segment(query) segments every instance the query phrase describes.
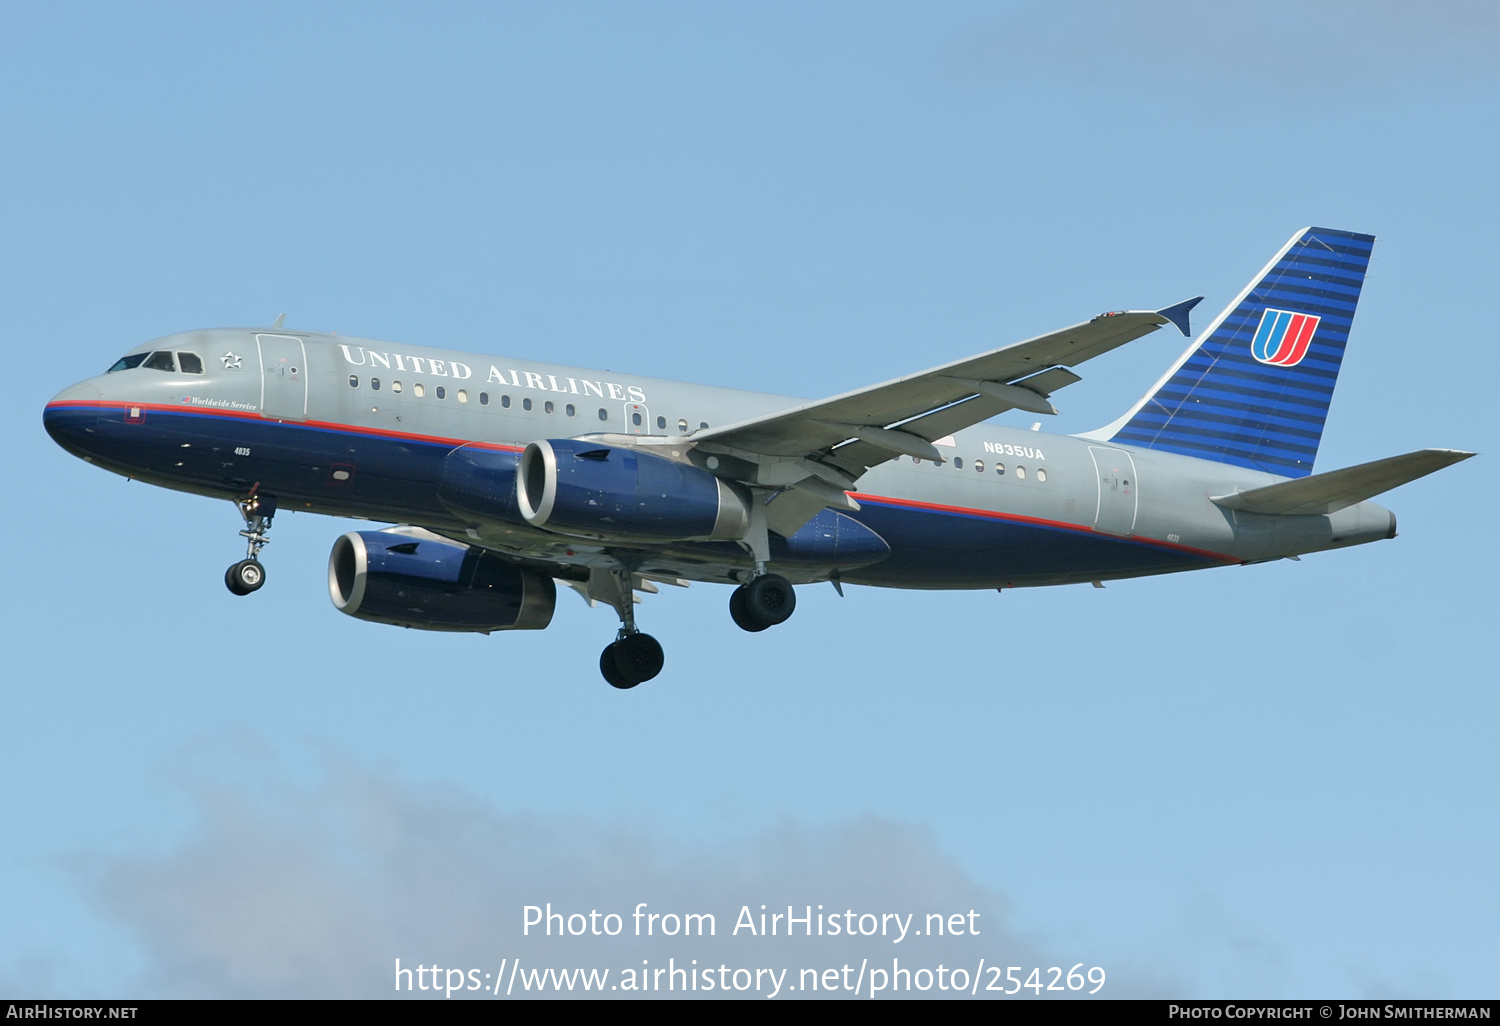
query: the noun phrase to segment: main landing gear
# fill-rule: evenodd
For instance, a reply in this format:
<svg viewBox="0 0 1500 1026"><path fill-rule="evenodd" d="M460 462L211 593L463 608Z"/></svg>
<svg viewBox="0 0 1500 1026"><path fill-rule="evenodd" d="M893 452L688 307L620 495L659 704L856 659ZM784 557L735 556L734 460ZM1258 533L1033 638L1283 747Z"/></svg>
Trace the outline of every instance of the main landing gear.
<svg viewBox="0 0 1500 1026"><path fill-rule="evenodd" d="M268 532L276 510L275 497L253 495L247 499L238 500L236 504L246 523L246 529L238 533L247 540L247 558L230 566L225 573L225 584L231 592L237 595L247 595L262 587L266 578L265 570L258 558L261 549L269 543Z"/></svg>
<svg viewBox="0 0 1500 1026"><path fill-rule="evenodd" d="M794 588L786 578L773 573L763 573L738 588L731 595L729 606L731 617L737 626L748 632L758 632L787 621L795 610L796 600Z"/></svg>
<svg viewBox="0 0 1500 1026"><path fill-rule="evenodd" d="M617 640L606 647L600 656L600 670L606 681L614 687L620 689L630 689L658 675L664 664L664 653L662 647L652 636L638 631L628 633L623 627L617 636Z"/></svg>
<svg viewBox="0 0 1500 1026"><path fill-rule="evenodd" d="M630 689L657 676L665 665L663 648L653 637L638 630L634 618L634 592L631 572L622 570L607 572L596 571L590 582L590 595L595 596L598 590L609 591L607 598L617 611L622 623L615 641L604 649L600 658L600 671L607 682L617 689Z"/></svg>
<svg viewBox="0 0 1500 1026"><path fill-rule="evenodd" d="M614 570L594 569L590 574L586 594L591 599L611 602L620 617L621 625L615 641L604 649L600 658L600 670L606 681L616 688L629 689L657 676L664 666L664 655L661 645L649 635L639 632L635 624L633 574L627 569ZM764 511L766 496L756 491L752 505L751 526L742 544L754 558L754 569L748 581L735 589L730 598L730 614L736 625L748 632L758 632L787 621L795 610L796 596L791 582L781 575L767 572L767 564L770 558L768 532Z"/></svg>
<svg viewBox="0 0 1500 1026"><path fill-rule="evenodd" d="M767 565L770 560L769 533L765 510L772 494L763 489L753 489L749 528L741 544L754 559L754 569L749 579L732 593L729 606L731 617L737 626L748 632L759 632L785 622L795 610L796 598L792 584L785 577L767 571Z"/></svg>

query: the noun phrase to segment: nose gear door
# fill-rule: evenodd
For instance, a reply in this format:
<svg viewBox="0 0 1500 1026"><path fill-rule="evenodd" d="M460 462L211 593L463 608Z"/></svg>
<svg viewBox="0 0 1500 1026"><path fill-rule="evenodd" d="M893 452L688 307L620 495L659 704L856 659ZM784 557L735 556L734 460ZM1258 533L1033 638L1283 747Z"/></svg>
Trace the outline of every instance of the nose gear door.
<svg viewBox="0 0 1500 1026"><path fill-rule="evenodd" d="M268 419L300 421L306 419L307 399L307 376L305 348L302 339L292 336L257 334L256 339L260 356L262 384L261 407L263 417Z"/></svg>

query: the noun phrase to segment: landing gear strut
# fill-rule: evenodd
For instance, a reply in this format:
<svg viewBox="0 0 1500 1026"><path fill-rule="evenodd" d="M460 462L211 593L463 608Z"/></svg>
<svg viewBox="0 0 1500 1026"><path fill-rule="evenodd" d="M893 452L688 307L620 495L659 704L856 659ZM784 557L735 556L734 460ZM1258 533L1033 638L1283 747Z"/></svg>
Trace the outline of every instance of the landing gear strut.
<svg viewBox="0 0 1500 1026"><path fill-rule="evenodd" d="M653 637L638 630L634 618L634 593L630 572L626 570L604 572L596 571L590 582L590 595L596 594L596 587L609 592L608 599L614 606L622 622L615 641L604 649L600 658L600 670L606 681L617 689L630 689L657 676L665 665L663 648Z"/></svg>
<svg viewBox="0 0 1500 1026"><path fill-rule="evenodd" d="M258 558L261 549L269 543L268 533L276 510L276 503L273 496L253 495L236 503L247 527L238 533L247 540L247 557L229 567L225 574L225 583L229 590L236 595L247 595L259 589L265 582L265 570Z"/></svg>

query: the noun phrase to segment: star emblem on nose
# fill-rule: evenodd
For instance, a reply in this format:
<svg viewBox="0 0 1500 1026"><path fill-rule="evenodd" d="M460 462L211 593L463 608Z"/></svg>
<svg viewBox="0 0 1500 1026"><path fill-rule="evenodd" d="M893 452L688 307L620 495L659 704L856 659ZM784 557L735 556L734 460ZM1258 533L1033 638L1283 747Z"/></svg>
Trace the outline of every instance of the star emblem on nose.
<svg viewBox="0 0 1500 1026"><path fill-rule="evenodd" d="M231 351L227 351L224 355L220 357L226 370L231 369L241 369L242 362L242 358Z"/></svg>

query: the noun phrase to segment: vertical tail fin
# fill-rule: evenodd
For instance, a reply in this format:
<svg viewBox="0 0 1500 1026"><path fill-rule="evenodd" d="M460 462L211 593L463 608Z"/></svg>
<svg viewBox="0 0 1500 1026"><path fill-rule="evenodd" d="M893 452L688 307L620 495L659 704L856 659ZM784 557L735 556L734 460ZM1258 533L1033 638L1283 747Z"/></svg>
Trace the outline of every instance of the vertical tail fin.
<svg viewBox="0 0 1500 1026"><path fill-rule="evenodd" d="M1233 302L1214 321L1148 395L1113 426L1105 429L1113 441L1208 459L1294 478L1310 475L1375 237L1325 228L1308 228L1296 234Z"/></svg>

